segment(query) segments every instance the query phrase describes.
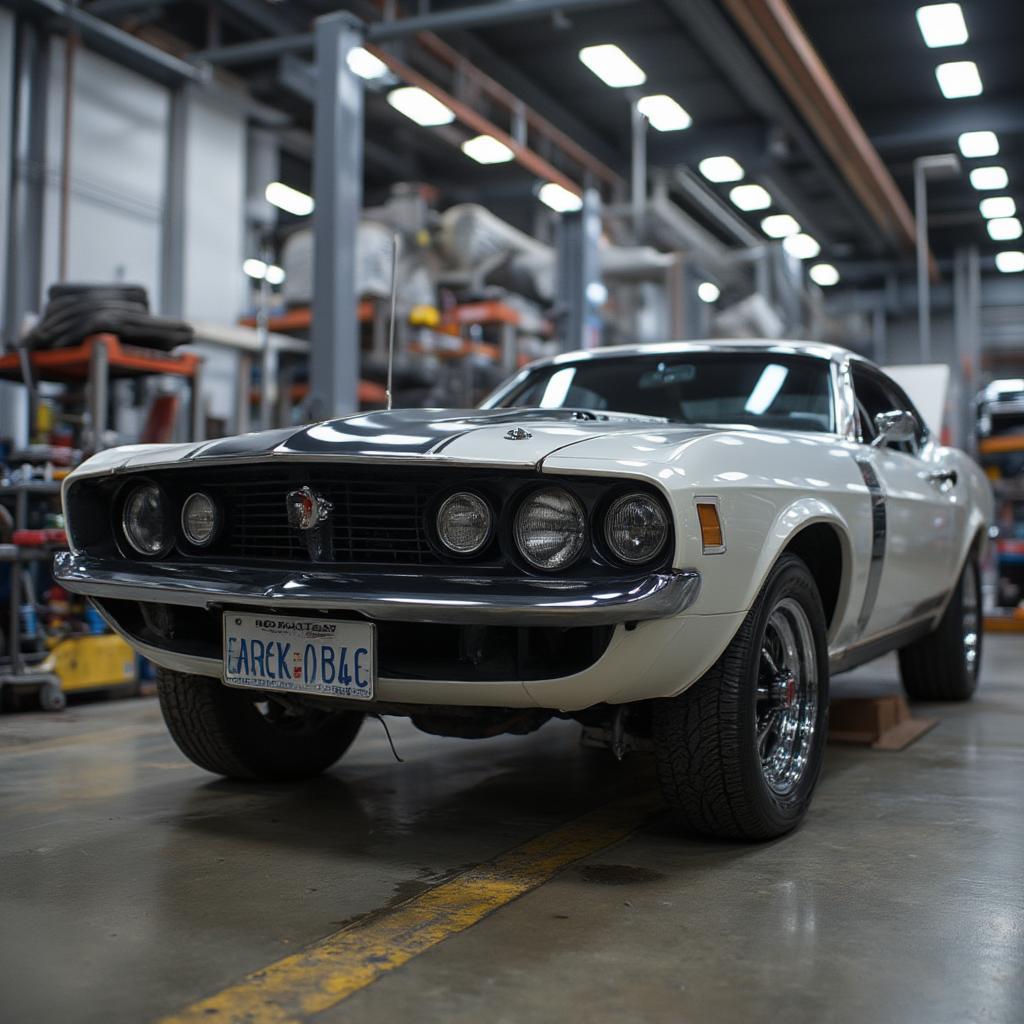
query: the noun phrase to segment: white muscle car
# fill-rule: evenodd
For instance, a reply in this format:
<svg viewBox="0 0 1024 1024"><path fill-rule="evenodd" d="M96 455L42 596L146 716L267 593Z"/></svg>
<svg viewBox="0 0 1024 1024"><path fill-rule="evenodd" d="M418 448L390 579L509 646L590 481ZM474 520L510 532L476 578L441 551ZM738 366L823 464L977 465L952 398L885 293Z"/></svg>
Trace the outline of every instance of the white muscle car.
<svg viewBox="0 0 1024 1024"><path fill-rule="evenodd" d="M873 364L845 350L811 343L708 342L605 349L569 354L528 366L474 411L396 410L202 443L122 447L94 455L66 480L63 495L72 550L56 557L55 576L69 590L89 596L112 627L158 666L159 700L172 735L189 758L210 771L245 779L297 778L323 771L347 750L365 713L405 715L427 732L467 737L531 731L553 716L576 718L623 749L630 742L652 746L665 796L693 829L721 836L767 838L789 830L804 816L819 774L826 740L830 674L898 649L905 688L914 698L966 700L976 688L981 647L979 558L992 512L988 482L970 458L932 438L902 389Z"/></svg>

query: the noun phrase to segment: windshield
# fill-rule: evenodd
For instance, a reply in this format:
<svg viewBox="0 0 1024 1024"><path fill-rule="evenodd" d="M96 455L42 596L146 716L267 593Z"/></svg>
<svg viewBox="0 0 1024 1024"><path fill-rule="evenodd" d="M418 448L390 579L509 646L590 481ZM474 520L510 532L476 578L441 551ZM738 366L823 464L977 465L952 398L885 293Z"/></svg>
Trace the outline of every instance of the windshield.
<svg viewBox="0 0 1024 1024"><path fill-rule="evenodd" d="M747 424L768 429L826 432L834 430L829 367L827 360L813 357L782 355L770 352L701 352L675 355L605 357L543 367L531 372L497 400L495 407L573 408L658 416L676 422L709 424Z"/></svg>

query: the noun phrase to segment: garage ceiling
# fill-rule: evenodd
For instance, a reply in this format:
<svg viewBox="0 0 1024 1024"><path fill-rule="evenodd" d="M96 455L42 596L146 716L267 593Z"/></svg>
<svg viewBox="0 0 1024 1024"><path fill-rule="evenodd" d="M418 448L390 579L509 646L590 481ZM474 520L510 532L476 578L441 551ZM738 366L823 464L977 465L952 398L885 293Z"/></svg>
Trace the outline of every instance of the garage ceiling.
<svg viewBox="0 0 1024 1024"><path fill-rule="evenodd" d="M791 212L822 244L824 257L861 267L860 277L879 277L908 260L905 241L885 236L836 166L719 0L637 0L580 9L476 30L445 33L444 40L627 178L630 149L630 90L611 90L578 61L581 46L614 42L648 74L640 93L669 93L693 116L693 127L677 133L649 132L650 166L694 169L702 157L729 153L743 164L747 180L765 185L774 199L772 210L741 215L756 233L763 212ZM792 0L793 11L910 205L915 157L956 151L957 134L971 130L995 130L1001 143L998 157L965 162L960 175L930 184L932 247L939 261L948 260L958 245L978 244L985 255L1006 247L989 239L968 174L972 165L998 163L1009 173L1009 189L998 192L1024 200L1024 80L1018 55L1024 50L1024 13L1019 0L963 0L970 39L963 46L927 49L915 22L916 3L887 0ZM395 181L413 179L435 183L448 201L475 198L525 224L532 217L534 180L515 164L481 168L458 151L461 128L420 129L394 111L371 88L367 104L367 186L370 199ZM269 4L259 0L222 0L214 7L157 0L96 0L86 7L131 28L159 26L196 49L309 30L314 17L339 5L322 0ZM231 66L263 101L289 109L299 128L311 126L309 106L283 88L277 57ZM985 89L979 98L943 99L933 72L938 62L966 59L977 62ZM409 39L391 48L400 58L454 91L460 88L450 73ZM308 167L300 149L284 166L296 187L309 188ZM678 199L713 231L735 244L720 222L681 193ZM384 4L354 2L344 5L370 21L376 18ZM466 3L434 0L430 12L465 7ZM709 190L728 209L728 186L712 185Z"/></svg>

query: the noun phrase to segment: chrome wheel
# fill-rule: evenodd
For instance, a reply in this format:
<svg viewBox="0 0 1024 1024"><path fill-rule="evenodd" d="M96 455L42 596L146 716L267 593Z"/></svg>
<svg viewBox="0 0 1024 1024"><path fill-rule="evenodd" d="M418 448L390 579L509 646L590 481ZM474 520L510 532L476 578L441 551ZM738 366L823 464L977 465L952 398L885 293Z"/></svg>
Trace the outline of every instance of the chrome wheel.
<svg viewBox="0 0 1024 1024"><path fill-rule="evenodd" d="M980 611L979 607L977 570L972 560L967 560L961 580L961 631L966 669L972 679L977 673L978 667Z"/></svg>
<svg viewBox="0 0 1024 1024"><path fill-rule="evenodd" d="M761 643L755 707L756 742L762 774L769 788L780 797L791 793L799 783L807 766L817 724L819 684L817 657L811 625L804 608L795 599L787 597L778 602L769 616Z"/></svg>

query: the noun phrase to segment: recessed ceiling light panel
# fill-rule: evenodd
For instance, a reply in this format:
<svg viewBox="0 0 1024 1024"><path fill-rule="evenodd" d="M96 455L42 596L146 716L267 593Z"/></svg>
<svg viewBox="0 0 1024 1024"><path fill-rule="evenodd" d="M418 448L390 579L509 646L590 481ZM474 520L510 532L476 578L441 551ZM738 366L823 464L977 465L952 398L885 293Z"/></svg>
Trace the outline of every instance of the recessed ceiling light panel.
<svg viewBox="0 0 1024 1024"><path fill-rule="evenodd" d="M769 193L762 186L755 184L744 184L733 187L729 194L730 199L740 210L747 211L766 209L771 205L772 199Z"/></svg>
<svg viewBox="0 0 1024 1024"><path fill-rule="evenodd" d="M553 182L547 182L538 190L538 197L545 205L559 213L574 212L582 208L582 198L560 184Z"/></svg>
<svg viewBox="0 0 1024 1024"><path fill-rule="evenodd" d="M995 218L987 221L988 233L993 240L1002 241L1012 240L1022 237L1022 226L1020 220L1014 217L1007 218Z"/></svg>
<svg viewBox="0 0 1024 1024"><path fill-rule="evenodd" d="M808 272L812 280L821 287L831 287L838 283L840 276L838 271L833 265L826 263L820 263L812 266Z"/></svg>
<svg viewBox="0 0 1024 1024"><path fill-rule="evenodd" d="M663 94L658 94L641 97L637 102L637 107L639 111L650 123L653 128L661 132L684 130L692 125L692 119L686 110L675 100L670 96Z"/></svg>
<svg viewBox="0 0 1024 1024"><path fill-rule="evenodd" d="M1008 184L1008 175L1004 168L997 165L973 168L969 176L972 186L978 190L993 190L1006 188Z"/></svg>
<svg viewBox="0 0 1024 1024"><path fill-rule="evenodd" d="M460 147L465 154L480 164L496 164L508 162L514 159L514 152L502 142L490 135L478 135L463 142Z"/></svg>
<svg viewBox="0 0 1024 1024"><path fill-rule="evenodd" d="M961 98L980 95L983 91L983 87L977 65L972 61L957 61L939 64L935 70L936 78L943 96L948 99Z"/></svg>
<svg viewBox="0 0 1024 1024"><path fill-rule="evenodd" d="M996 155L999 151L999 142L995 133L990 131L973 131L962 133L957 140L962 155L966 158L982 158Z"/></svg>
<svg viewBox="0 0 1024 1024"><path fill-rule="evenodd" d="M768 237L776 239L785 238L797 234L802 230L798 221L788 214L774 214L761 219L761 229Z"/></svg>
<svg viewBox="0 0 1024 1024"><path fill-rule="evenodd" d="M982 216L987 219L1013 217L1016 213L1016 202L1011 196L987 197L980 201L979 208Z"/></svg>
<svg viewBox="0 0 1024 1024"><path fill-rule="evenodd" d="M783 246L786 252L795 257L802 260L816 258L820 253L820 245L813 237L804 233L791 235L784 239Z"/></svg>
<svg viewBox="0 0 1024 1024"><path fill-rule="evenodd" d="M720 290L718 286L712 282L708 281L703 281L698 285L697 294L701 301L709 304L717 301L720 296Z"/></svg>
<svg viewBox="0 0 1024 1024"><path fill-rule="evenodd" d="M733 157L726 155L707 157L700 161L698 167L701 174L708 180L714 183L721 183L738 181L742 179L745 173L743 168Z"/></svg>
<svg viewBox="0 0 1024 1024"><path fill-rule="evenodd" d="M585 47L579 51L579 60L610 87L621 88L642 85L646 80L646 73L623 51L615 44L603 44Z"/></svg>
<svg viewBox="0 0 1024 1024"><path fill-rule="evenodd" d="M995 263L998 270L1003 273L1013 273L1024 272L1024 252L1020 251L1004 251L996 254L995 259Z"/></svg>
<svg viewBox="0 0 1024 1024"><path fill-rule="evenodd" d="M965 44L969 38L960 3L940 3L922 6L916 10L917 21L926 45L930 48L934 48Z"/></svg>
<svg viewBox="0 0 1024 1024"><path fill-rule="evenodd" d="M449 124L455 119L454 113L443 103L421 88L413 86L406 86L395 89L388 93L387 100L392 107L418 124L427 127Z"/></svg>

